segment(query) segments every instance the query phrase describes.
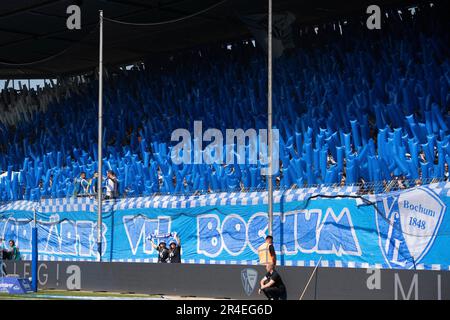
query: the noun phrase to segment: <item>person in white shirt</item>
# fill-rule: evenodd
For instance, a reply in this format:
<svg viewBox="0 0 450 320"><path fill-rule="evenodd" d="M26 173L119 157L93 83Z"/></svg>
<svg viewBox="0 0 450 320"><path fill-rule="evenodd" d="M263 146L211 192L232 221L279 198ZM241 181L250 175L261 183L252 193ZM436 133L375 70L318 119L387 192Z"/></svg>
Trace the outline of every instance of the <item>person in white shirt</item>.
<svg viewBox="0 0 450 320"><path fill-rule="evenodd" d="M107 174L106 185L106 194L105 199L113 199L117 197L118 195L118 180L114 172L110 170Z"/></svg>

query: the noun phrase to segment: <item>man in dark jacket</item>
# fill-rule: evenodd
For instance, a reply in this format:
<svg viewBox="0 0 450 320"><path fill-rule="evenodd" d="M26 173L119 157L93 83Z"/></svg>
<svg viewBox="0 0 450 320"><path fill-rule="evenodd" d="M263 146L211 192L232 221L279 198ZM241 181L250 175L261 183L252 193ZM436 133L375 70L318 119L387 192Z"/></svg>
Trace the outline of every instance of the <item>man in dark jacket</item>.
<svg viewBox="0 0 450 320"><path fill-rule="evenodd" d="M151 243L154 249L156 249L158 252L158 263L166 263L168 262L169 254L169 250L166 246L166 242L164 241L159 242L159 243L157 246L153 241L153 239L151 239Z"/></svg>
<svg viewBox="0 0 450 320"><path fill-rule="evenodd" d="M286 289L284 284L279 273L275 269L273 263L267 263L266 266L266 270L267 272L264 278L260 282L260 288L257 293L261 294L262 291L269 300L286 300L287 298Z"/></svg>
<svg viewBox="0 0 450 320"><path fill-rule="evenodd" d="M169 250L168 263L181 263L181 243L178 234L174 234L176 235L174 236L176 241L172 240L169 245Z"/></svg>

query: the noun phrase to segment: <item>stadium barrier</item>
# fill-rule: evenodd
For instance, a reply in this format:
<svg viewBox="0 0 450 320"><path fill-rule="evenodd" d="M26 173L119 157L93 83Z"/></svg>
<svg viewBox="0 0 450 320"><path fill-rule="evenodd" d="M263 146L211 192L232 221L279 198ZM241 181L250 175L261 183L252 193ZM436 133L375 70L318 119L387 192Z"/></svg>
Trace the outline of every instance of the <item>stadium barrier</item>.
<svg viewBox="0 0 450 320"><path fill-rule="evenodd" d="M406 189L377 194L361 194L358 187L325 187L279 190L274 193L274 243L280 266L313 266L322 258L320 265L324 267L375 268L449 270L450 260L446 240L450 233L450 217L447 212L450 200L450 182L438 182ZM169 241L175 232L180 236L182 244L182 262L193 264L235 264L258 265L256 249L264 240L267 229L267 192L238 192L234 193L218 193L184 196L160 195L103 201L103 261L118 262L156 262L157 255L150 242L151 238ZM24 259L29 259L31 251L31 230L34 210L38 221L39 259L64 261L97 260L96 227L96 200L92 198L71 198L67 199L47 199L40 202L18 201L1 206L0 232L5 239L14 239L22 252Z"/></svg>
<svg viewBox="0 0 450 320"><path fill-rule="evenodd" d="M263 266L181 264L156 264L108 262L44 261L39 263L38 270L39 289L74 290L110 292L159 294L164 295L208 297L215 298L248 299L254 300L265 299L264 295L258 295L259 282L266 273ZM298 300L304 290L303 300L322 299L351 299L360 300L364 299L405 300L450 300L450 271L398 270L351 268L328 268L318 267L312 278L313 267L277 267L287 289L287 299ZM27 279L30 275L30 262L22 261L13 262L9 261L6 267L8 272L17 274ZM306 286L310 277L312 281Z"/></svg>

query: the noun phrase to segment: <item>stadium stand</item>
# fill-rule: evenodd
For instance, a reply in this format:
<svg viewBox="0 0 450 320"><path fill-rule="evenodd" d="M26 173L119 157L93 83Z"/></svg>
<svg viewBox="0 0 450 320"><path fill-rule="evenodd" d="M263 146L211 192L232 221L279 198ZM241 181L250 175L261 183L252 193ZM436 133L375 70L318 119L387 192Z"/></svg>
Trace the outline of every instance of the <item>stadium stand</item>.
<svg viewBox="0 0 450 320"><path fill-rule="evenodd" d="M305 27L297 40L299 45L274 62L274 126L280 130L280 171L274 178L278 188L302 187L306 185L376 183L383 190L390 188L388 181L395 179L418 183L430 179L448 179L448 165L450 161L450 88L449 42L445 20L432 8L425 6L414 11L390 12L381 31L350 27L361 22L349 20L344 24L331 23L317 30ZM115 171L119 180L119 194L128 196L147 195L158 193L183 193L216 191L253 190L265 188L265 177L260 175L261 165L210 165L204 164L176 165L170 160L171 133L179 127L192 131L194 120L203 121L203 128L233 129L266 128L266 68L264 54L249 41L234 44L188 50L168 56L166 61L148 61L130 70L108 69L105 85L105 113L104 117L105 169ZM71 197L74 193L74 179L84 172L92 178L97 165L97 88L96 79L76 79L33 90L2 90L0 104L0 201Z"/></svg>

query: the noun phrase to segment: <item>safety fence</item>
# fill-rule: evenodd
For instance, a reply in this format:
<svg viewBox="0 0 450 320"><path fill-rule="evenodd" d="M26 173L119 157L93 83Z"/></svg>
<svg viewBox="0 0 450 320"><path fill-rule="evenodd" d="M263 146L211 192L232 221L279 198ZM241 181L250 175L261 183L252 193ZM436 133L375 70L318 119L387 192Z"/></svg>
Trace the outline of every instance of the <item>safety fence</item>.
<svg viewBox="0 0 450 320"><path fill-rule="evenodd" d="M354 189L356 189L358 194L377 194L400 190L404 190L424 185L449 181L449 177L418 179L406 179L399 177L395 177L394 179L386 181L366 182L362 182L349 184L343 183L313 184L310 185L306 184L299 186L295 184L289 187L274 186L273 190L280 192L285 192L289 190L306 189L319 189L342 188L348 187ZM267 187L252 188L237 187L233 189L217 190L199 190L188 192L156 192L149 196L196 196L219 193L254 192L263 192L267 191ZM97 197L97 193L83 193L85 194L70 195L66 196L66 199L75 197L80 198L88 198L92 199ZM129 195L125 193L116 197L116 199L125 199L143 197L147 197L150 195L140 194ZM41 200L51 199L51 197L42 196ZM103 191L102 197L106 200L106 195Z"/></svg>

